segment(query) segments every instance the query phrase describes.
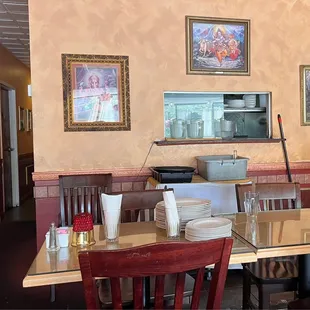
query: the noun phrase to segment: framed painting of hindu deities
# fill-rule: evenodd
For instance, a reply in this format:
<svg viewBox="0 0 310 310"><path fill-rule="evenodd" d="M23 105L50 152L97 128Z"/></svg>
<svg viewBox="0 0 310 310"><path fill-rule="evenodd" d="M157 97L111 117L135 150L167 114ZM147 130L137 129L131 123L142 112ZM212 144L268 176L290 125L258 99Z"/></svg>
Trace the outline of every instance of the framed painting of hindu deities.
<svg viewBox="0 0 310 310"><path fill-rule="evenodd" d="M310 65L301 65L300 68L300 86L301 106L301 125L304 126L310 125Z"/></svg>
<svg viewBox="0 0 310 310"><path fill-rule="evenodd" d="M130 100L129 77L129 56L110 56L94 55L72 54L62 54L63 87L64 113L64 131L127 131L131 129L130 116Z"/></svg>
<svg viewBox="0 0 310 310"><path fill-rule="evenodd" d="M250 75L250 20L238 19L211 18L205 17L186 16L186 35L187 67L187 74L237 75Z"/></svg>

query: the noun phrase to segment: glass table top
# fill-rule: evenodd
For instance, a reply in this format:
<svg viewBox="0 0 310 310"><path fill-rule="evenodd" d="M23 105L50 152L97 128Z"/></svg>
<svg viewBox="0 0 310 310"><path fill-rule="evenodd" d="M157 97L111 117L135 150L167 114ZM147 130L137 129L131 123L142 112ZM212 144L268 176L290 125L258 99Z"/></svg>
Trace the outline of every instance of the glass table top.
<svg viewBox="0 0 310 310"><path fill-rule="evenodd" d="M76 247L60 248L59 252L48 252L46 249L46 244L44 243L32 264L28 272L27 276L33 276L43 274L60 273L64 272L79 271L78 252L82 250L96 250L129 248L131 247L154 243L167 241L166 235L166 231L156 227L155 222L139 222L137 223L126 223L120 225L120 235L118 244L107 244L105 240L104 229L103 225L94 226L94 233L96 244L90 247L81 249ZM235 238L234 239L232 254L254 253L252 249L240 241ZM184 232L181 235L180 241L185 241Z"/></svg>
<svg viewBox="0 0 310 310"><path fill-rule="evenodd" d="M246 241L251 244L254 248L258 249L277 248L282 247L306 245L310 244L310 209L300 209L296 210L288 210L274 211L258 212L257 221L250 219L248 219L246 213L240 213L223 216L230 219L233 221L232 230L236 235L237 237Z"/></svg>

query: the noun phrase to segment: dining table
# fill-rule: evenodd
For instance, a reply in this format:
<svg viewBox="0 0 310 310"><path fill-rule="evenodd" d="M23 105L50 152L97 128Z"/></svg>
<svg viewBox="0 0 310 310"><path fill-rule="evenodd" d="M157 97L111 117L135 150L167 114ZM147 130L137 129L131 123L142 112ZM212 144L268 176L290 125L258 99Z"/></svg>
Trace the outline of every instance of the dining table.
<svg viewBox="0 0 310 310"><path fill-rule="evenodd" d="M299 277L298 292L298 298L310 297L310 209L303 209L273 210L270 211L258 212L257 217L249 216L245 213L228 214L223 216L232 220L232 228L233 236L246 245L254 251L258 259L267 258L298 255L298 273Z"/></svg>
<svg viewBox="0 0 310 310"><path fill-rule="evenodd" d="M234 241L232 252L230 259L230 264L240 264L254 262L262 258L299 255L299 297L310 296L310 209L296 209L294 210L279 210L258 212L257 218L248 217L246 213L222 214L217 216L229 218L232 222L232 236ZM38 253L28 271L23 281L23 287L32 287L77 282L82 281L78 259L78 255L79 251L88 250L108 250L128 248L132 247L161 242L167 242L166 231L157 227L155 222L136 222L134 223L124 223L120 224L120 233L118 243L107 243L105 239L104 229L104 225L94 225L94 232L96 244L92 246L84 248L70 246L66 248L61 248L56 252L48 252L44 243ZM184 232L181 232L180 241L185 241Z"/></svg>
<svg viewBox="0 0 310 310"><path fill-rule="evenodd" d="M79 251L88 250L114 250L128 248L162 242L167 242L167 235L165 230L156 227L156 222L136 222L132 223L121 223L120 228L119 239L117 243L107 243L105 238L104 225L94 225L94 236L96 241L95 245L87 247L75 247L71 246L63 248L56 252L51 252L47 251L45 241L29 269L23 281L23 287L31 287L69 283L78 282L82 281L78 257ZM230 264L234 264L254 262L258 259L252 249L234 237L234 241L230 260ZM180 241L185 241L184 232L181 232Z"/></svg>

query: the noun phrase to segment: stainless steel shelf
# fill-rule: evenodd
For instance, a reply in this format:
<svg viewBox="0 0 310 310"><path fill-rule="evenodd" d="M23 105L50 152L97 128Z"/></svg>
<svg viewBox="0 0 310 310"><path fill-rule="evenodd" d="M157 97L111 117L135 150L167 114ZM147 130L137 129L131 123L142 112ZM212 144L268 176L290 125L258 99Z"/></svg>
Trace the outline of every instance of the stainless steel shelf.
<svg viewBox="0 0 310 310"><path fill-rule="evenodd" d="M249 108L226 108L226 106L224 109L224 113L242 113L259 112L266 112L266 107Z"/></svg>

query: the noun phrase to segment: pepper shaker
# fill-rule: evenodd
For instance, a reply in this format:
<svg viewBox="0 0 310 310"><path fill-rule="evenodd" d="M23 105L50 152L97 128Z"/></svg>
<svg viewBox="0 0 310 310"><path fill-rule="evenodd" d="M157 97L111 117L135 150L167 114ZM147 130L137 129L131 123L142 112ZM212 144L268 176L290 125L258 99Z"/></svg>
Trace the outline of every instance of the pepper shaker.
<svg viewBox="0 0 310 310"><path fill-rule="evenodd" d="M57 251L61 248L58 245L57 238L57 234L55 224L56 223L52 222L49 231L49 246L47 250L51 252Z"/></svg>

